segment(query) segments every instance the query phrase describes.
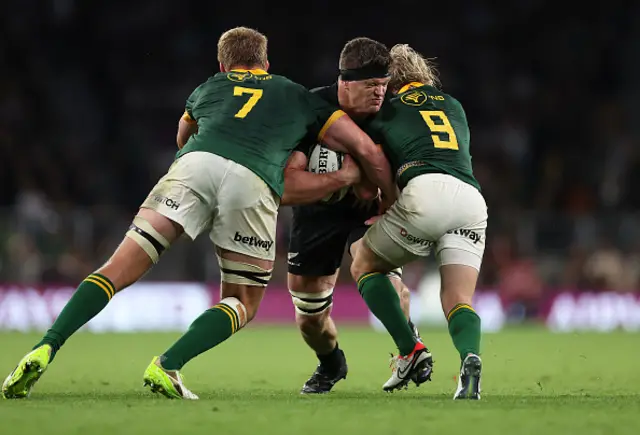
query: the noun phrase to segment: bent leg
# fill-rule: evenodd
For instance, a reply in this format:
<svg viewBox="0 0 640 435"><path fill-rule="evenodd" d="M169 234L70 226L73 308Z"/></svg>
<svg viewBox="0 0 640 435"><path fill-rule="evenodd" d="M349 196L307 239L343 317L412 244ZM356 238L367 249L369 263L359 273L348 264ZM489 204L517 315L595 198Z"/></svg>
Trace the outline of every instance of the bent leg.
<svg viewBox="0 0 640 435"><path fill-rule="evenodd" d="M141 278L159 258L163 251L167 249L175 239L182 234L182 227L154 210L140 209L124 239L107 262L84 280L78 287L74 294L43 338L34 348L48 343L52 348L51 359L69 337L104 309L113 296Z"/></svg>

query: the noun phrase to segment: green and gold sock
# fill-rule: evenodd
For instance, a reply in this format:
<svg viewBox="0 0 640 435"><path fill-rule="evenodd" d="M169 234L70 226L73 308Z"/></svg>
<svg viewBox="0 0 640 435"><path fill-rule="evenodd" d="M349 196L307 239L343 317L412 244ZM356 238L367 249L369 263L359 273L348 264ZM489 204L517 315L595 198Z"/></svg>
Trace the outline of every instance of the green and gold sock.
<svg viewBox="0 0 640 435"><path fill-rule="evenodd" d="M454 344L460 355L461 360L464 360L468 354L472 353L478 355L480 354L481 328L481 319L469 304L457 304L451 309L447 315L448 325L449 332Z"/></svg>
<svg viewBox="0 0 640 435"><path fill-rule="evenodd" d="M99 313L108 303L114 295L116 290L112 282L106 277L100 274L95 273L90 275L81 282L73 296L65 306L51 327L40 342L34 348L34 349L44 344L48 344L52 346L51 361L56 353L69 337Z"/></svg>
<svg viewBox="0 0 640 435"><path fill-rule="evenodd" d="M244 306L236 298L225 298L213 307L207 310L191 324L187 332L174 343L160 358L161 366L167 370L179 370L189 361L198 355L220 344L244 326L246 317ZM229 303L225 303L229 299L234 299Z"/></svg>
<svg viewBox="0 0 640 435"><path fill-rule="evenodd" d="M359 278L357 283L359 291L371 312L381 321L393 339L397 346L401 355L407 355L413 351L416 343L413 333L401 308L399 296L386 274L378 273L368 273L363 275Z"/></svg>

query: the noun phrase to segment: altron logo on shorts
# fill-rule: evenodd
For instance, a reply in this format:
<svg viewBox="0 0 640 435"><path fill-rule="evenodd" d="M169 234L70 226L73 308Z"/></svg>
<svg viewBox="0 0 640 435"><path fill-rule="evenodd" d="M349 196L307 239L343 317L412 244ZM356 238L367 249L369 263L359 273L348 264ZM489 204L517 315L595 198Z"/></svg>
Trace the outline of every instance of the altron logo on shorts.
<svg viewBox="0 0 640 435"><path fill-rule="evenodd" d="M466 229L457 229L455 230L451 230L447 231L447 234L453 234L468 238L469 239L475 244L476 244L481 241L482 238L481 235L476 232L472 230Z"/></svg>
<svg viewBox="0 0 640 435"><path fill-rule="evenodd" d="M168 198L164 196L156 194L152 194L152 199L157 202L161 204L163 204L170 208L177 211L180 206L180 203L170 198Z"/></svg>
<svg viewBox="0 0 640 435"><path fill-rule="evenodd" d="M408 242L418 244L425 247L429 247L429 246L433 245L433 242L428 240L417 237L412 235L408 233L406 229L402 228L401 227L400 234L400 235L408 241Z"/></svg>
<svg viewBox="0 0 640 435"><path fill-rule="evenodd" d="M274 241L265 241L258 238L254 236L243 236L238 232L236 232L233 240L249 246L254 246L265 249L268 252L273 245Z"/></svg>

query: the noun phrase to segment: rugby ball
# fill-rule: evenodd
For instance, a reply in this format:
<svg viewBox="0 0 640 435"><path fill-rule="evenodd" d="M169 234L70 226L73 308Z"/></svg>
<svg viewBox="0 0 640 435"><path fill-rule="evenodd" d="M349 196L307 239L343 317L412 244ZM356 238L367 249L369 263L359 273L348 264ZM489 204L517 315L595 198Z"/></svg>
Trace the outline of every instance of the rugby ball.
<svg viewBox="0 0 640 435"><path fill-rule="evenodd" d="M313 173L320 174L334 172L341 169L344 157L343 153L333 151L320 144L316 144L312 149L308 159L308 171ZM331 203L339 201L347 194L349 187L345 187L321 199L324 202Z"/></svg>

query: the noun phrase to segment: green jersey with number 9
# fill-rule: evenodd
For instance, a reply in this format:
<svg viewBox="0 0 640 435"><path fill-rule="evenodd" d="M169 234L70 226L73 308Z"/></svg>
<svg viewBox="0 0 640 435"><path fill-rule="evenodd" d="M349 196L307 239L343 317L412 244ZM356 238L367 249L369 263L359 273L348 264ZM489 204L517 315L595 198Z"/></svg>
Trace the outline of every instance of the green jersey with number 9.
<svg viewBox="0 0 640 435"><path fill-rule="evenodd" d="M470 151L470 134L465 113L461 105L457 100L433 87L419 83L411 83L402 88L398 94L385 104L373 120L367 130L373 139L380 143L396 174L396 181L401 190L411 179L419 175L429 173L442 173L451 175L481 190L479 184L473 175Z"/></svg>
<svg viewBox="0 0 640 435"><path fill-rule="evenodd" d="M185 119L197 122L198 129L177 154L176 158L193 151L203 151L212 153L236 162L258 175L278 196L282 196L284 185L284 168L290 155L301 140L311 134L321 137L329 126L344 113L302 86L282 76L269 74L262 70L233 70L229 72L215 74L193 91L187 101Z"/></svg>

